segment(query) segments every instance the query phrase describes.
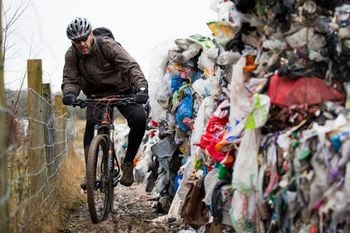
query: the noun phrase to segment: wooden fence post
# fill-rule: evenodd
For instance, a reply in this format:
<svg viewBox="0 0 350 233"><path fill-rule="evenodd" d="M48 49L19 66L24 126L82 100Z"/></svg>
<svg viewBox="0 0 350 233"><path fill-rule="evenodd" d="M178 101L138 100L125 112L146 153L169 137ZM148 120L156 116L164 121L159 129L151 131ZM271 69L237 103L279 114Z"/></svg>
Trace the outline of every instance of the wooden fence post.
<svg viewBox="0 0 350 233"><path fill-rule="evenodd" d="M0 129L2 129L2 133L0 135L0 232L9 232L9 214L8 203L9 205L8 199L9 189L7 171L8 164L7 160L6 149L6 144L5 144L8 133L6 121L6 113L5 109L6 103L4 88L4 71L3 69L4 65L4 61L2 49L3 45L2 36L2 30L0 30ZM2 0L0 0L0 15L2 16L2 4ZM2 18L0 16L0 29L2 29Z"/></svg>
<svg viewBox="0 0 350 233"><path fill-rule="evenodd" d="M41 98L42 94L42 64L41 60L36 59L27 61L28 77L28 110L29 126L28 131L29 145L28 149L29 159L29 169L28 173L31 174L29 182L30 185L29 190L30 194L30 198L33 198L33 195L38 195L38 196L33 199L32 202L31 208L40 203L43 199L43 190L39 190L43 187L46 177L43 177L42 173L46 174L46 164L45 147L44 132L45 126L41 123L44 122L44 113L43 102ZM37 192L41 192L39 195Z"/></svg>
<svg viewBox="0 0 350 233"><path fill-rule="evenodd" d="M44 139L46 147L46 164L48 164L46 174L48 179L47 180L48 183L45 189L45 198L56 186L56 176L53 176L54 172L55 166L57 166L57 161L56 163L55 158L54 147L53 149L55 139L54 138L55 119L54 115L55 113L52 105L51 88L49 83L42 83L42 94L43 98L48 102L44 104L44 122L46 123L46 127L44 129Z"/></svg>
<svg viewBox="0 0 350 233"><path fill-rule="evenodd" d="M62 100L62 96L60 95L56 95L55 98L55 103L54 103L56 111L56 115L59 117L64 117L65 113L64 104L63 106Z"/></svg>
<svg viewBox="0 0 350 233"><path fill-rule="evenodd" d="M56 95L55 98L55 103L54 103L56 111L56 123L55 142L56 140L55 153L56 155L61 154L66 149L65 147L66 140L65 142L66 136L66 129L65 118L67 113L66 111L66 107L63 105L62 100L62 96L60 95Z"/></svg>
<svg viewBox="0 0 350 233"><path fill-rule="evenodd" d="M51 88L49 83L43 83L42 86L42 95L45 100L50 104L52 104L51 92Z"/></svg>

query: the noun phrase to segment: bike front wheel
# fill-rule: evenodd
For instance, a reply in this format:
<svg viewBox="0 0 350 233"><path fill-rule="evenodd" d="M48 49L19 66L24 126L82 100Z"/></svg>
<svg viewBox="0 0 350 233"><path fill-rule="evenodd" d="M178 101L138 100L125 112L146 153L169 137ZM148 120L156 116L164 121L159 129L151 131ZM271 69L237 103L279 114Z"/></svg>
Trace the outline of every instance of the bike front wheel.
<svg viewBox="0 0 350 233"><path fill-rule="evenodd" d="M90 147L88 156L86 172L87 184L87 194L88 206L90 214L91 219L93 223L98 223L106 219L111 208L113 197L113 182L110 171L108 168L108 159L109 141L108 135L101 134L96 136L92 141Z"/></svg>

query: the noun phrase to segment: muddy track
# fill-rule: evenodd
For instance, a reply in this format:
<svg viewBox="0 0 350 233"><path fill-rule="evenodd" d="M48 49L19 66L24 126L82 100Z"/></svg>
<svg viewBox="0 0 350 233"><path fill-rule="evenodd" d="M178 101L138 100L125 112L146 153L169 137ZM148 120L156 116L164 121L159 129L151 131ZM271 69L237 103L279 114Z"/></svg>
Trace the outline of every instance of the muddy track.
<svg viewBox="0 0 350 233"><path fill-rule="evenodd" d="M113 212L109 216L107 220L98 224L91 223L85 196L84 193L82 198L86 202L78 209L73 211L70 215L66 224L60 229L59 233L102 233L106 232L125 233L143 232L152 233L174 233L180 231L181 229L185 229L183 225L175 222L169 223L165 216L161 214L155 213L155 208L152 207L153 203L152 196L146 194L144 190L144 185L140 184L135 184L129 188L119 185L116 187L115 192L113 208Z"/></svg>

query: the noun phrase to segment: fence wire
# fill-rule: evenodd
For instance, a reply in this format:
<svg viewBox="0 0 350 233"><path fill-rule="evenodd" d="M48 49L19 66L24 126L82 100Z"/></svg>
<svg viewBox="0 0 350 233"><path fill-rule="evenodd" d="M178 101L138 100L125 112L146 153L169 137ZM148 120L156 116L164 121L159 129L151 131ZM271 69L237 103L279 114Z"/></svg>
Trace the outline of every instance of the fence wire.
<svg viewBox="0 0 350 233"><path fill-rule="evenodd" d="M6 91L6 99L7 107L1 107L0 112L6 114L6 124L9 128L9 134L6 140L6 146L5 150L0 152L0 162L7 162L7 171L0 171L2 177L8 177L4 187L0 187L0 209L5 210L7 216L0 218L0 228L6 225L9 232L26 232L36 215L40 215L40 210L50 207L56 204L57 200L57 186L58 174L68 153L68 147L69 137L72 137L72 119L66 118L59 116L57 110L51 103L51 99L45 99L31 88L26 91Z"/></svg>

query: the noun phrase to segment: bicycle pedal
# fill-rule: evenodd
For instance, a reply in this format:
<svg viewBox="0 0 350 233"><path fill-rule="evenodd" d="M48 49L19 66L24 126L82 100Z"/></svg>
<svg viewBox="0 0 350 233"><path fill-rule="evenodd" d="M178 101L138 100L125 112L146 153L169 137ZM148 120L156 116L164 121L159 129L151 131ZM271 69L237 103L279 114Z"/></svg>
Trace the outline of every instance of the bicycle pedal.
<svg viewBox="0 0 350 233"><path fill-rule="evenodd" d="M120 178L120 175L119 174L115 176L113 176L113 187L116 187L119 182Z"/></svg>

